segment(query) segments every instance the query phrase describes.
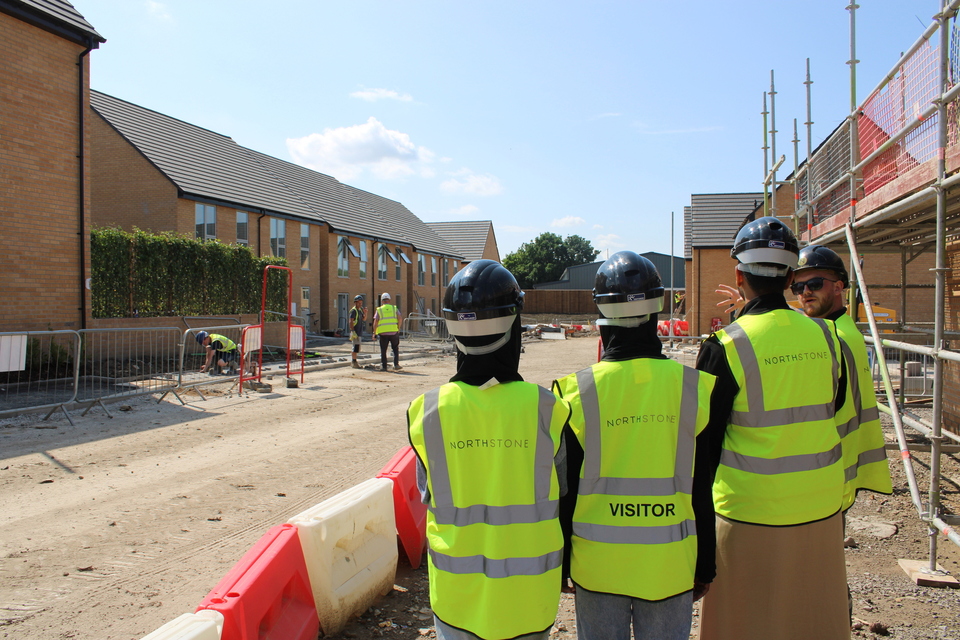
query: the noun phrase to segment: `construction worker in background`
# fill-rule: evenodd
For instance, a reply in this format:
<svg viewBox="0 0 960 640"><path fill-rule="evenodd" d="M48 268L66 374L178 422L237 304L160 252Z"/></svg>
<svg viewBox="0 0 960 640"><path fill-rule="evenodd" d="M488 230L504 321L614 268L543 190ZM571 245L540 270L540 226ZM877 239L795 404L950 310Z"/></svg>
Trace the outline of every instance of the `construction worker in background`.
<svg viewBox="0 0 960 640"><path fill-rule="evenodd" d="M196 335L197 342L205 347L206 351L205 363L200 368L201 373L206 371L211 375L218 375L224 368L228 368L230 373L236 373L238 366L238 345L224 336L200 330ZM215 361L216 367L211 366Z"/></svg>
<svg viewBox="0 0 960 640"><path fill-rule="evenodd" d="M800 251L798 264L791 288L806 315L812 318L821 318L833 321L840 339L847 380L844 404L837 414L837 424L843 449L843 463L845 478L842 508L845 512L852 506L860 489L865 489L888 495L892 493L892 485L871 371L863 336L852 317L845 312L846 293L849 282L847 271L841 258L829 248L819 245L808 245Z"/></svg>
<svg viewBox="0 0 960 640"><path fill-rule="evenodd" d="M577 441L568 443L568 491L577 498L572 525L571 576L576 588L577 636L582 640L629 640L632 626L635 639L687 640L690 633L693 603L707 591L715 573L714 513L706 445L697 437L707 425L710 396L716 378L664 357L657 331L657 314L664 309L664 288L653 262L631 251L621 251L611 256L598 270L593 292L601 317L598 321L604 349L602 361L554 383L554 394L572 404L571 426ZM695 457L699 464L705 475L695 474Z"/></svg>
<svg viewBox="0 0 960 640"><path fill-rule="evenodd" d="M407 412L410 441L418 456L418 484L427 507L428 575L437 636L439 640L531 638L547 640L559 606L563 541L558 512L566 460L561 436L570 416L570 406L542 387L524 381L518 371L521 348L520 312L524 296L511 272L491 259L471 262L453 277L445 291L442 313L457 348L457 371L450 381L412 401Z"/></svg>
<svg viewBox="0 0 960 640"><path fill-rule="evenodd" d="M364 322L366 318L366 310L363 306L363 295L356 295L354 299L354 306L350 310L349 316L350 338L352 345L352 357L351 366L354 368L360 368L358 361L358 355L364 329Z"/></svg>
<svg viewBox="0 0 960 640"><path fill-rule="evenodd" d="M385 292L381 296L381 305L375 310L373 333L379 339L381 355L381 371L387 371L387 350L388 346L392 347L394 366L394 371L401 371L398 352L399 344L399 329L401 316L398 308L390 303L391 298L390 294Z"/></svg>
<svg viewBox="0 0 960 640"><path fill-rule="evenodd" d="M712 492L717 516L717 576L703 601L699 637L703 640L751 640L774 637L784 640L834 640L850 638L841 516L843 473L840 441L834 416L845 392L839 383L840 347L832 322L805 317L788 306L783 293L792 282L799 251L794 234L775 217L762 217L740 228L730 255L737 260L736 285L747 302L737 320L703 341L696 367L717 376L706 434L711 444L711 466L717 470Z"/></svg>

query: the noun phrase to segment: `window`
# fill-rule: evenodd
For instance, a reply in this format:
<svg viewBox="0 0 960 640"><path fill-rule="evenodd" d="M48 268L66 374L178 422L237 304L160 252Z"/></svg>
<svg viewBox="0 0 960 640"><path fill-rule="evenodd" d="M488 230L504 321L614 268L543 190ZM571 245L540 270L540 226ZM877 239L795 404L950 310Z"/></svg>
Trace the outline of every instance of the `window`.
<svg viewBox="0 0 960 640"><path fill-rule="evenodd" d="M301 312L303 316L309 318L310 306L310 287L301 287Z"/></svg>
<svg viewBox="0 0 960 640"><path fill-rule="evenodd" d="M301 242L300 253L301 269L305 270L309 270L310 254L310 225L301 223L300 238Z"/></svg>
<svg viewBox="0 0 960 640"><path fill-rule="evenodd" d="M422 255L418 255L417 270L418 274L417 277L417 281L418 285L425 285L425 273L426 269L425 260L425 256L421 254Z"/></svg>
<svg viewBox="0 0 960 640"><path fill-rule="evenodd" d="M349 243L346 237L342 236L338 236L338 255L337 273L339 277L349 277L349 255L348 251Z"/></svg>
<svg viewBox="0 0 960 640"><path fill-rule="evenodd" d="M195 218L196 238L203 240L212 240L216 238L216 208L211 205L207 205L200 203L195 203Z"/></svg>
<svg viewBox="0 0 960 640"><path fill-rule="evenodd" d="M249 216L248 212L236 211L236 228L237 244L248 246L249 244L249 232L248 228L249 220Z"/></svg>
<svg viewBox="0 0 960 640"><path fill-rule="evenodd" d="M405 262L409 264L409 261L399 248L396 251L396 255L394 258L396 265L395 272L396 270L396 280L399 281L401 280L401 270L402 262Z"/></svg>
<svg viewBox="0 0 960 640"><path fill-rule="evenodd" d="M378 243L377 248L378 257L377 276L378 280L387 280L387 256L389 252L385 244Z"/></svg>
<svg viewBox="0 0 960 640"><path fill-rule="evenodd" d="M272 218L270 220L270 234L271 252L273 256L286 258L285 239L285 220Z"/></svg>
<svg viewBox="0 0 960 640"><path fill-rule="evenodd" d="M365 279L367 276L368 254L367 249L367 241L363 240L359 240L359 267L358 272L360 278Z"/></svg>
<svg viewBox="0 0 960 640"><path fill-rule="evenodd" d="M431 286L436 286L437 266L437 258L432 256L431 257Z"/></svg>
<svg viewBox="0 0 960 640"><path fill-rule="evenodd" d="M449 259L443 259L442 266L443 273L442 276L442 282L443 286L447 286L450 282L449 263Z"/></svg>

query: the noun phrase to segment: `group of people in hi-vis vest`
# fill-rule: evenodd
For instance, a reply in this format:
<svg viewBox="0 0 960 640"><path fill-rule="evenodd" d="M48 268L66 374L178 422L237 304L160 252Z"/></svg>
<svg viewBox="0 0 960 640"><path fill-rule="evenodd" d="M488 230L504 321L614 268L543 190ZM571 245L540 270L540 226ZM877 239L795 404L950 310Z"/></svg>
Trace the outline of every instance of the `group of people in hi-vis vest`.
<svg viewBox="0 0 960 640"><path fill-rule="evenodd" d="M832 640L851 637L841 518L861 488L890 494L890 479L862 335L843 313L842 292L848 281L842 261L824 247L808 247L801 253L794 234L776 218L763 217L743 225L735 240L736 284L746 303L736 321L705 339L694 369L664 356L655 321L664 306L662 281L652 262L628 250L613 254L598 270L594 288L603 353L601 361L553 382L552 392L523 380L519 370L523 293L509 270L491 260L472 261L453 277L444 294L443 315L457 348L457 369L450 382L415 399L408 408L409 437L418 457L418 484L427 507L428 571L437 638L443 640L549 638L562 591L575 592L577 635L586 640L638 639L687 640L691 631L693 603L703 597L698 637L711 640L772 638ZM790 287L808 315L792 310L784 298Z"/></svg>

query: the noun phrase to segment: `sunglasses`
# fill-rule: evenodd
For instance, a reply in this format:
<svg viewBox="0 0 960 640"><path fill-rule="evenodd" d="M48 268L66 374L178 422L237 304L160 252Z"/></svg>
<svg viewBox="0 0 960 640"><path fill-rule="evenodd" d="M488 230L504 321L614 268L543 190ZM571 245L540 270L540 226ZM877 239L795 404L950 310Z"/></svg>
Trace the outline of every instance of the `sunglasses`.
<svg viewBox="0 0 960 640"><path fill-rule="evenodd" d="M802 295L804 288L808 288L812 293L821 290L825 282L836 282L839 280L833 280L821 277L815 277L803 282L795 282L790 285L790 290L796 295Z"/></svg>

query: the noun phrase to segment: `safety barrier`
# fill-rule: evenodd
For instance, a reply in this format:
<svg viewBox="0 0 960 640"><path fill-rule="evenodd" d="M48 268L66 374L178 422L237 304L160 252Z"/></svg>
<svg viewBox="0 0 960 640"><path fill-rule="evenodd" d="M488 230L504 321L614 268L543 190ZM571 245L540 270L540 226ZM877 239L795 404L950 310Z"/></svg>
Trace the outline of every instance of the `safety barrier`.
<svg viewBox="0 0 960 640"><path fill-rule="evenodd" d="M372 478L295 516L288 521L298 528L320 626L326 636L338 633L351 616L362 614L380 595L384 595L392 589L398 558L392 492L393 482L385 478Z"/></svg>
<svg viewBox="0 0 960 640"><path fill-rule="evenodd" d="M80 335L74 331L33 331L16 333L0 333L0 416L15 414L27 410L50 409L50 414L72 402L76 398L80 347Z"/></svg>
<svg viewBox="0 0 960 640"><path fill-rule="evenodd" d="M142 638L142 640L221 640L224 617L220 612L213 610L203 610L196 613L186 613L169 622Z"/></svg>
<svg viewBox="0 0 960 640"><path fill-rule="evenodd" d="M416 468L416 453L410 445L401 448L398 452L375 477L390 479L393 483L393 491L394 513L398 538L410 565L414 568L419 567L426 545L426 520L427 506L423 504L417 483Z"/></svg>
<svg viewBox="0 0 960 640"><path fill-rule="evenodd" d="M443 343L452 341L444 318L433 315L426 315L418 313L412 313L402 319L401 334L404 339L415 341L436 342Z"/></svg>
<svg viewBox="0 0 960 640"><path fill-rule="evenodd" d="M173 327L152 327L135 329L80 329L82 360L80 364L76 402L88 404L87 410L96 405L103 407L104 400L148 394L169 392L177 387L179 378L180 329Z"/></svg>
<svg viewBox="0 0 960 640"><path fill-rule="evenodd" d="M658 336L679 337L685 337L689 336L689 325L687 320L670 319L658 321L657 332Z"/></svg>
<svg viewBox="0 0 960 640"><path fill-rule="evenodd" d="M320 629L297 529L293 525L285 524L273 527L254 545L214 588L198 606L197 612L208 609L220 612L224 617L221 640L315 640Z"/></svg>

